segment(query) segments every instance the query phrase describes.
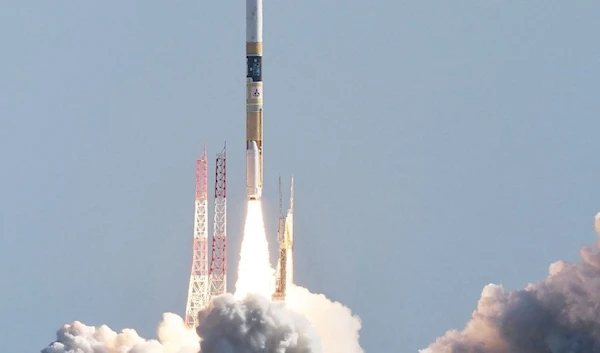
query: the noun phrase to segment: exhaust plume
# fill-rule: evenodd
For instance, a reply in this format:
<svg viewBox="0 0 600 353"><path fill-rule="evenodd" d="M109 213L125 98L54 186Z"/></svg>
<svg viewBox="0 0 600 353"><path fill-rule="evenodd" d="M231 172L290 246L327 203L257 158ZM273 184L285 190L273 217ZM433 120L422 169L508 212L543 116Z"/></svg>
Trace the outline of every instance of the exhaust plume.
<svg viewBox="0 0 600 353"><path fill-rule="evenodd" d="M524 289L512 292L506 292L501 285L490 284L483 288L481 297L471 319L462 331L454 330L449 331L420 353L543 353L593 353L600 352L600 256L599 252L600 242L596 242L596 249L586 246L580 251L583 262L577 263L557 262L550 265L548 277L543 281L529 285ZM600 213L595 216L595 230L600 236Z"/></svg>
<svg viewBox="0 0 600 353"><path fill-rule="evenodd" d="M273 302L258 294L250 294L240 301L228 293L215 297L209 307L199 312L199 326L195 330L186 328L182 318L172 313L163 314L163 319L157 331L158 339L143 339L132 329L124 329L119 334L105 325L98 327L88 326L78 321L63 326L57 333L57 340L40 352L48 353L244 353L363 353L358 340L361 326L360 319L352 314L348 308L337 302L332 302L323 295L310 293L307 289L296 286L289 287L287 303Z"/></svg>
<svg viewBox="0 0 600 353"><path fill-rule="evenodd" d="M260 201L249 201L240 255L240 260L238 268L238 278L236 284L236 290L234 295L238 299L242 299L249 293L254 293L259 294L265 297L270 297L275 289L275 281L274 279L275 271L271 266L269 259L269 253Z"/></svg>
<svg viewBox="0 0 600 353"><path fill-rule="evenodd" d="M260 201L250 201L248 205L248 210L239 266L235 295L227 293L214 297L209 306L198 313L199 324L195 331L186 327L182 318L174 314L164 314L158 329L158 340L141 338L133 329L125 329L118 334L103 324L97 329L77 321L60 329L57 333L57 340L44 349L41 353L199 353L300 353L364 353L359 343L360 319L340 303L331 301L321 294L310 293L307 289L293 285L288 286L286 302L271 302L270 298L274 290L274 271L269 262L268 244L266 239Z"/></svg>
<svg viewBox="0 0 600 353"><path fill-rule="evenodd" d="M292 310L302 314L313 324L320 337L322 342L323 352L328 353L364 353L359 343L359 332L361 328L361 322L359 317L353 314L349 308L338 302L333 302L324 295L311 293L308 289L298 286L292 284L287 290L286 297L286 305Z"/></svg>

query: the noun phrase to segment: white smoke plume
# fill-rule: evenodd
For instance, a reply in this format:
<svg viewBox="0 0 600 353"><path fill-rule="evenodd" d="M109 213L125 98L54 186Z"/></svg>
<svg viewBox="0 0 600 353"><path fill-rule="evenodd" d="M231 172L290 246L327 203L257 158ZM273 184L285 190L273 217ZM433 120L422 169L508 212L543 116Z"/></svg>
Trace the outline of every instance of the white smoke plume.
<svg viewBox="0 0 600 353"><path fill-rule="evenodd" d="M359 343L360 318L352 314L351 310L340 303L329 300L322 294L314 294L301 287L293 285L287 289L286 304L274 302L256 294L251 294L240 302L228 293L215 298L210 307L199 313L199 325L197 332L203 340L201 345L203 353L244 353L248 352L265 353L294 353L298 352L311 353L364 353Z"/></svg>
<svg viewBox="0 0 600 353"><path fill-rule="evenodd" d="M454 330L449 331L420 353L585 353L600 353L600 253L600 242L597 242L595 251L590 247L583 247L581 251L582 262L578 263L557 262L550 265L548 277L543 281L528 285L525 289L508 293L499 285L490 284L484 288L480 299L471 319L462 331ZM600 213L595 216L595 230L600 236Z"/></svg>
<svg viewBox="0 0 600 353"><path fill-rule="evenodd" d="M313 324L321 339L324 353L364 353L359 343L359 332L361 328L361 322L359 317L353 314L349 308L338 302L334 302L328 299L325 295L311 293L308 289L294 285L287 288L286 296L286 304L290 309L302 314Z"/></svg>
<svg viewBox="0 0 600 353"><path fill-rule="evenodd" d="M358 340L361 325L358 317L353 315L351 311L340 303L331 301L321 294L314 294L301 287L293 286L289 288L287 303L273 302L258 294L250 294L240 301L231 294L224 294L214 298L209 307L199 313L199 325L195 331L184 326L183 318L171 313L165 313L158 329L158 340L141 338L133 329L124 329L118 334L105 325L99 327L87 326L77 321L62 327L57 333L57 340L41 351L44 353L199 353L304 353L363 353Z"/></svg>
<svg viewBox="0 0 600 353"><path fill-rule="evenodd" d="M57 333L57 340L41 351L43 353L194 353L199 351L199 342L196 333L191 329L186 328L183 319L174 313L164 313L163 320L158 329L159 340L147 340L139 336L134 329L124 329L119 334L105 325L98 327L88 326L78 321L64 325Z"/></svg>
<svg viewBox="0 0 600 353"><path fill-rule="evenodd" d="M303 316L291 311L284 306L282 302L272 302L268 299L258 294L250 294L242 300L236 300L232 294L224 294L215 298L209 307L199 313L199 325L196 332L202 337L201 348L202 353L272 353L280 352L293 353L322 353L320 338L308 320Z"/></svg>
<svg viewBox="0 0 600 353"><path fill-rule="evenodd" d="M274 271L269 262L268 244L265 233L260 202L248 202L248 211L240 256L235 294L228 293L215 297L207 308L198 313L199 323L196 331L186 328L182 318L174 314L165 314L158 330L158 340L147 340L139 337L134 330L126 329L118 334L106 326L89 327L80 322L64 326L57 334L57 340L41 353L196 353L200 351L204 353L364 353L359 343L360 319L340 303L331 301L321 294L312 294L306 289L292 285L288 287L286 302L273 302L269 299L274 291Z"/></svg>

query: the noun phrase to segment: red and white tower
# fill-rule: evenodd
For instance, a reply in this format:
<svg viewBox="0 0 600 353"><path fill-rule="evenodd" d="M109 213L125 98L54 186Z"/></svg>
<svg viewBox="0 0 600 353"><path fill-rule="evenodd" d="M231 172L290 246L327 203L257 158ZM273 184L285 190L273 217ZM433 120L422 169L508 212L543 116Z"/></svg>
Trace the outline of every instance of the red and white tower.
<svg viewBox="0 0 600 353"><path fill-rule="evenodd" d="M209 304L209 278L208 255L208 235L207 228L208 216L207 193L207 168L206 147L202 156L197 162L196 167L195 217L194 223L193 246L193 256L191 274L189 285L188 296L186 308L185 323L187 327L196 327L198 323L197 313Z"/></svg>
<svg viewBox="0 0 600 353"><path fill-rule="evenodd" d="M226 144L223 151L217 155L216 161L216 165L214 219L214 230L212 242L212 254L209 274L210 282L210 286L209 301L213 297L222 294L226 292Z"/></svg>

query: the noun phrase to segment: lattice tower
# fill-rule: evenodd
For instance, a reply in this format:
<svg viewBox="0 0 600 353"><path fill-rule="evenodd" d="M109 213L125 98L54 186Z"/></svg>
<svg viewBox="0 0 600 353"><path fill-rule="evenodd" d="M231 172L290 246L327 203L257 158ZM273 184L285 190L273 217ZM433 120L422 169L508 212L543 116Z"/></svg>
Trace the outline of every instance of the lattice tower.
<svg viewBox="0 0 600 353"><path fill-rule="evenodd" d="M293 228L294 199L294 180L293 175L291 179L290 190L290 198L289 207L287 215L285 222L284 231L285 245L287 250L286 253L286 288L288 288L293 282L294 267L293 260L293 251L294 239Z"/></svg>
<svg viewBox="0 0 600 353"><path fill-rule="evenodd" d="M279 245L279 253L277 266L275 291L272 297L273 301L281 301L285 300L286 286L287 281L286 276L287 271L286 267L287 261L287 250L285 244L285 218L283 214L281 182L281 175L279 178L279 211L278 222L277 237Z"/></svg>
<svg viewBox="0 0 600 353"><path fill-rule="evenodd" d="M226 144L223 151L217 155L216 162L215 195L214 230L212 242L212 257L210 267L210 299L215 296L222 294L226 292Z"/></svg>
<svg viewBox="0 0 600 353"><path fill-rule="evenodd" d="M185 321L186 327L196 327L198 323L197 315L199 311L206 307L209 302L208 232L207 231L208 214L207 195L207 168L206 147L203 154L196 164L195 214L194 221L193 248L193 257L186 309Z"/></svg>

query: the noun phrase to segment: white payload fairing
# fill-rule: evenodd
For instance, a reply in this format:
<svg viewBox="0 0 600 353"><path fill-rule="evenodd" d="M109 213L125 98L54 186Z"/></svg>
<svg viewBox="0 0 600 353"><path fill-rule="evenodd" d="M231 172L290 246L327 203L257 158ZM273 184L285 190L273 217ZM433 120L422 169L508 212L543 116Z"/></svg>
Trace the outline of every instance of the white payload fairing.
<svg viewBox="0 0 600 353"><path fill-rule="evenodd" d="M247 65L246 88L246 187L249 200L260 200L263 186L263 93L262 70L262 0L246 0L246 53Z"/></svg>

